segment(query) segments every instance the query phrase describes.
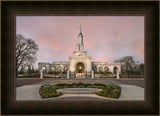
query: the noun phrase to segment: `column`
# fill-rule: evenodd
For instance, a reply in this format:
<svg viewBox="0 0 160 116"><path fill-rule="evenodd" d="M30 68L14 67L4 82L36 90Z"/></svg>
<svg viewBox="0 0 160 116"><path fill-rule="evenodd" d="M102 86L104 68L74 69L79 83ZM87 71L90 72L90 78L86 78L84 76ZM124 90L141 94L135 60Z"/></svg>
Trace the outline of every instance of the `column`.
<svg viewBox="0 0 160 116"><path fill-rule="evenodd" d="M94 71L93 69L91 75L92 73L92 79L94 79Z"/></svg>
<svg viewBox="0 0 160 116"><path fill-rule="evenodd" d="M119 79L119 71L117 69L117 79Z"/></svg>
<svg viewBox="0 0 160 116"><path fill-rule="evenodd" d="M43 69L41 69L40 72L40 79L43 79Z"/></svg>
<svg viewBox="0 0 160 116"><path fill-rule="evenodd" d="M67 70L67 79L69 79L69 70Z"/></svg>

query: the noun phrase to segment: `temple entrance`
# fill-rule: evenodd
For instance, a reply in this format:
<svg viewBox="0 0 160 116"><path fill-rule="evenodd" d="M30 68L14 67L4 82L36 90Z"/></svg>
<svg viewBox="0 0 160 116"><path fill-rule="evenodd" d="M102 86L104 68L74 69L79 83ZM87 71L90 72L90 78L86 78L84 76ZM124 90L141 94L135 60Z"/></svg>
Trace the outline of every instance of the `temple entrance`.
<svg viewBox="0 0 160 116"><path fill-rule="evenodd" d="M76 76L85 76L85 68L84 64L80 62L80 64L79 62L76 66Z"/></svg>

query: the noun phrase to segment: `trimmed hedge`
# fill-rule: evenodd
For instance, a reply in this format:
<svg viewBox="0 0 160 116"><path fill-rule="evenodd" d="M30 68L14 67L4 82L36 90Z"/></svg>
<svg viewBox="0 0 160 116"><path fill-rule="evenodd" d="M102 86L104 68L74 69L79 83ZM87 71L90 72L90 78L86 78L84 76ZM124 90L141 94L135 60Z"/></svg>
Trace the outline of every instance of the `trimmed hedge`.
<svg viewBox="0 0 160 116"><path fill-rule="evenodd" d="M56 91L57 89L70 88L94 88L101 89L103 90L102 92L98 92L95 94L109 98L117 98L115 99L119 98L121 91L121 90L120 86L113 84L106 84L108 85L100 84L85 84L81 83L77 84L73 83L74 84L65 84L49 85L42 85L40 88L39 92L41 97L44 98L56 97L61 95L63 94Z"/></svg>
<svg viewBox="0 0 160 116"><path fill-rule="evenodd" d="M112 73L110 72L104 72L103 75L112 75Z"/></svg>
<svg viewBox="0 0 160 116"><path fill-rule="evenodd" d="M62 95L62 94L56 91L56 87L53 85L42 85L39 92L41 97L44 98L56 97Z"/></svg>
<svg viewBox="0 0 160 116"><path fill-rule="evenodd" d="M106 85L102 92L98 92L95 94L109 98L119 98L121 91L121 90L120 86L112 84L107 84L109 85Z"/></svg>

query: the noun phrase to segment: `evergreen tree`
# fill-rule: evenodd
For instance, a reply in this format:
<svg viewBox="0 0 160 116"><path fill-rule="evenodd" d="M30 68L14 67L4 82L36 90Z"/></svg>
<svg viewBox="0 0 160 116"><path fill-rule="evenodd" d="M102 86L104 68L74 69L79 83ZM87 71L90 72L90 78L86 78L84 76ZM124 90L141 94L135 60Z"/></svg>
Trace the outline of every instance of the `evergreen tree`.
<svg viewBox="0 0 160 116"><path fill-rule="evenodd" d="M24 68L22 66L19 72L19 74L24 74Z"/></svg>
<svg viewBox="0 0 160 116"><path fill-rule="evenodd" d="M139 66L139 70L142 75L144 74L144 64L142 62Z"/></svg>
<svg viewBox="0 0 160 116"><path fill-rule="evenodd" d="M34 66L32 66L32 68L31 73L35 73Z"/></svg>
<svg viewBox="0 0 160 116"><path fill-rule="evenodd" d="M29 64L28 69L27 73L28 72L30 75L31 71L31 66Z"/></svg>

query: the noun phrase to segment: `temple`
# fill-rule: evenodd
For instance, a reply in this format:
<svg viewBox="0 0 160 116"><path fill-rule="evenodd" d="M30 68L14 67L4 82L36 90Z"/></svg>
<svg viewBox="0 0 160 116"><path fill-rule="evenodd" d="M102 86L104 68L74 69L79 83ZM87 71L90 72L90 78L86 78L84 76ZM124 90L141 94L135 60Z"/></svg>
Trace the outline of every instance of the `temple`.
<svg viewBox="0 0 160 116"><path fill-rule="evenodd" d="M78 37L77 45L77 49L74 51L73 52L73 56L70 56L69 58L69 62L51 62L53 63L39 62L38 64L38 68L40 71L43 67L44 68L46 72L51 72L49 71L56 72L67 72L67 71L71 73L75 74L75 77L86 77L84 76L88 73L91 74L91 72L98 73L109 72L114 74L117 71L121 72L121 65L119 64L114 64L116 63L109 64L106 62L92 62L92 57L87 55L87 51L84 50L83 36L82 31L81 20L80 23L80 27Z"/></svg>

